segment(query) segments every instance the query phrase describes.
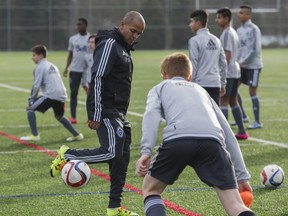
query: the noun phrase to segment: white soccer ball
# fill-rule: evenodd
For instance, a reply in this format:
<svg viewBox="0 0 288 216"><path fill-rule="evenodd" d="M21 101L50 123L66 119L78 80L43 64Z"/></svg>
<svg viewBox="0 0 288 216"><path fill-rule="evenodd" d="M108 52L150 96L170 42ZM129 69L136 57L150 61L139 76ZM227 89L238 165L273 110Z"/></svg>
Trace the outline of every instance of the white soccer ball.
<svg viewBox="0 0 288 216"><path fill-rule="evenodd" d="M275 188L279 186L283 183L285 176L284 172L281 167L275 164L272 164L265 166L262 170L260 174L260 180L263 185L268 188Z"/></svg>
<svg viewBox="0 0 288 216"><path fill-rule="evenodd" d="M72 160L67 163L66 163L61 172L61 175L64 182L67 186L74 188L79 188L85 186L89 182L91 175L91 171L89 167L84 161L78 160Z"/></svg>

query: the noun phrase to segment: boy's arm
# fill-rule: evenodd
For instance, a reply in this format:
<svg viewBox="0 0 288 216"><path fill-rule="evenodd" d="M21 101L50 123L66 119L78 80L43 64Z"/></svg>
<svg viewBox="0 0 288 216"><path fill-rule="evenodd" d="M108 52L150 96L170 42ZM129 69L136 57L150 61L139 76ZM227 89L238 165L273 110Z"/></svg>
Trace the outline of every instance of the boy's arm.
<svg viewBox="0 0 288 216"><path fill-rule="evenodd" d="M248 181L251 177L251 176L247 170L246 167L239 145L239 144L230 126L222 112L215 102L211 99L218 120L224 132L225 137L226 149L230 154L232 162L234 166L235 171L237 180L239 182L244 181Z"/></svg>
<svg viewBox="0 0 288 216"><path fill-rule="evenodd" d="M160 98L157 93L155 86L148 94L147 99L146 109L144 115L142 123L142 135L140 151L141 152L141 156L137 162L136 165L136 175L143 177L147 174L150 164L152 152L155 145L156 145L159 125L161 121L161 103Z"/></svg>
<svg viewBox="0 0 288 216"><path fill-rule="evenodd" d="M161 100L157 92L155 87L149 91L147 98L146 108L143 119L142 124L142 135L140 151L142 155L146 155L151 156L154 146L156 145L158 133L158 129L161 121Z"/></svg>
<svg viewBox="0 0 288 216"><path fill-rule="evenodd" d="M43 72L44 74L43 68L40 68L37 66L34 71L34 80L30 95L30 97L28 99L28 105L31 106L33 104L37 97L40 89L43 77Z"/></svg>

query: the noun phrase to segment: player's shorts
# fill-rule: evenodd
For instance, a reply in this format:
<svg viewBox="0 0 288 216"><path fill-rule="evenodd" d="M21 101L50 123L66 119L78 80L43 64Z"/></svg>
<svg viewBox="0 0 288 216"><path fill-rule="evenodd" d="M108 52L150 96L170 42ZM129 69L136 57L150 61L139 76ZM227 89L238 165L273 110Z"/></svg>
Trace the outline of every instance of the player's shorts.
<svg viewBox="0 0 288 216"><path fill-rule="evenodd" d="M214 140L188 138L185 138L164 142L159 148L151 163L148 173L151 176L168 185L173 184L178 178L186 166L192 167L203 182L210 186L215 186L223 190L228 189L235 189L238 187L233 166L231 160L230 155L220 143Z"/></svg>
<svg viewBox="0 0 288 216"><path fill-rule="evenodd" d="M237 96L237 92L239 91L237 91L239 83L239 79L237 78L227 78L226 89L226 91L225 96L230 97Z"/></svg>
<svg viewBox="0 0 288 216"><path fill-rule="evenodd" d="M43 96L41 96L30 106L31 107L27 110L38 111L42 113L45 113L48 109L52 107L55 115L56 116L62 117L64 114L65 103L60 101L47 98Z"/></svg>
<svg viewBox="0 0 288 216"><path fill-rule="evenodd" d="M213 100L214 100L219 107L220 104L220 88L218 87L203 87L208 93Z"/></svg>
<svg viewBox="0 0 288 216"><path fill-rule="evenodd" d="M253 69L241 68L241 83L242 83L249 86L253 87L257 87L259 82L260 72L261 74L261 68L257 69Z"/></svg>

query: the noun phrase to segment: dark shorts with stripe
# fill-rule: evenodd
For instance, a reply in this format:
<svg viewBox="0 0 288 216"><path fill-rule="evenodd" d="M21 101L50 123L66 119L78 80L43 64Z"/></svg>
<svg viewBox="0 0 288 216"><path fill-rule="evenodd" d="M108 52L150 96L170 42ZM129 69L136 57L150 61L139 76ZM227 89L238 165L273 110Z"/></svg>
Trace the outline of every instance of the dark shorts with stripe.
<svg viewBox="0 0 288 216"><path fill-rule="evenodd" d="M62 117L64 114L65 107L65 103L57 100L52 100L54 99L47 98L43 96L41 96L35 100L33 104L32 104L28 110L37 111L42 112L40 113L45 113L48 109L52 107L52 108L54 112L55 116Z"/></svg>
<svg viewBox="0 0 288 216"><path fill-rule="evenodd" d="M242 83L249 86L254 87L258 87L259 80L261 71L261 68L257 69L253 69L241 68L241 83Z"/></svg>
<svg viewBox="0 0 288 216"><path fill-rule="evenodd" d="M184 139L180 139L164 142L159 148L151 163L148 174L153 177L169 185L173 184L178 178L186 166L192 167L203 182L210 186L215 186L221 189L233 189L237 188L237 183L233 166L230 157L230 155L221 144L214 140L202 139L186 138Z"/></svg>
<svg viewBox="0 0 288 216"><path fill-rule="evenodd" d="M237 96L237 92L239 91L237 91L239 83L239 78L227 78L226 89L226 91L225 96L230 97Z"/></svg>

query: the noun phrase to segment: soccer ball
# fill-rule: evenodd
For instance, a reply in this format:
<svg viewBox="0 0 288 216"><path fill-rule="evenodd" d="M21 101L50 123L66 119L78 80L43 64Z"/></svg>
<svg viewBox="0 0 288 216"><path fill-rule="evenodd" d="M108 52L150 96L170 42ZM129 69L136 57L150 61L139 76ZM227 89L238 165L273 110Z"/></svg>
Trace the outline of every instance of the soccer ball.
<svg viewBox="0 0 288 216"><path fill-rule="evenodd" d="M74 188L79 188L85 186L89 182L91 174L91 171L89 167L84 161L78 160L72 160L67 163L66 163L61 172L61 175L64 182L67 186Z"/></svg>
<svg viewBox="0 0 288 216"><path fill-rule="evenodd" d="M265 187L270 188L275 188L279 186L283 183L285 177L284 172L281 167L275 164L272 164L265 166L262 170L260 174L260 179L261 183L265 185Z"/></svg>

